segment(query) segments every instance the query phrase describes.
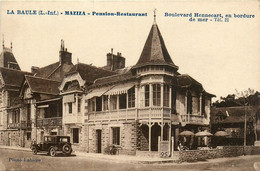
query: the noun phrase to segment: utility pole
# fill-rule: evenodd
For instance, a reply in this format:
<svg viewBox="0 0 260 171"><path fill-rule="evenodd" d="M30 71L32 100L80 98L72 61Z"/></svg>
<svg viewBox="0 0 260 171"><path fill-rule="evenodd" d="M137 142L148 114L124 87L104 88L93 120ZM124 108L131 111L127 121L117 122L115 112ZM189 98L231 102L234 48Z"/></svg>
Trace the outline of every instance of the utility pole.
<svg viewBox="0 0 260 171"><path fill-rule="evenodd" d="M244 145L243 152L245 156L246 139L246 134L247 128L246 130L247 124L247 117L246 110L246 106L245 97L244 100L244 119L245 117L244 124Z"/></svg>

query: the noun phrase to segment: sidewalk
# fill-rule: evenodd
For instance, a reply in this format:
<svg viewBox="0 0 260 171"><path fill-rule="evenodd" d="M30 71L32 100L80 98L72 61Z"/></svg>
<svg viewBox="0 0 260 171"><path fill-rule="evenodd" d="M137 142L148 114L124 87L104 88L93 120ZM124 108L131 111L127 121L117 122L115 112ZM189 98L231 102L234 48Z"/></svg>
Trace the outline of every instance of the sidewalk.
<svg viewBox="0 0 260 171"><path fill-rule="evenodd" d="M79 157L83 157L85 158L99 160L113 162L135 163L150 164L155 164L168 163L172 163L176 162L174 159L170 158L149 157L136 156L124 155L108 155L97 153L89 153L83 152L75 151L71 154L74 154ZM0 149L8 149L22 151L26 151L31 152L31 149L27 148L20 147L6 146L0 145Z"/></svg>

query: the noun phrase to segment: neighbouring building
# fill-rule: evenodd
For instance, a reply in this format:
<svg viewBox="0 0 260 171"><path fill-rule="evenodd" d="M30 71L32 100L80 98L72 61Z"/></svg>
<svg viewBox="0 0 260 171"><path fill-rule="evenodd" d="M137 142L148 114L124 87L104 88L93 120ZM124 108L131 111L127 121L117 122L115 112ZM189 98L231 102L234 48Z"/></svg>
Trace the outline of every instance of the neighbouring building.
<svg viewBox="0 0 260 171"><path fill-rule="evenodd" d="M246 121L246 144L249 145L254 145L254 142L260 140L260 109L259 105L256 105L252 106L242 106L230 107L212 108L211 111L211 120L210 118L211 131L212 133L216 133L218 131L224 131L228 133L228 136L224 137L212 137L212 144L213 146L222 145L243 145L244 143L245 119Z"/></svg>
<svg viewBox="0 0 260 171"><path fill-rule="evenodd" d="M72 59L72 55L64 46L64 42L62 39L61 43L61 47L59 53L59 61L49 65L41 68L37 67L32 67L33 76L29 75L26 75L20 92L20 97L22 101L22 105L21 109L24 111L23 116L30 119L31 125L31 129L27 131L25 138L30 142L34 139L36 142L40 142L43 140L43 136L48 135L63 135L62 122L62 117L63 113L62 106L62 99L60 95L59 87L63 79L65 74L70 71L73 66Z"/></svg>
<svg viewBox="0 0 260 171"><path fill-rule="evenodd" d="M13 54L12 49L12 44L10 48L5 47L3 42L3 49L0 55L0 144L10 146L21 146L25 143L24 138L25 133L26 135L26 130L30 128L30 124L27 119L22 116L21 105L21 100L19 97L19 92L24 79L24 75L31 75L31 73L21 71L19 66Z"/></svg>

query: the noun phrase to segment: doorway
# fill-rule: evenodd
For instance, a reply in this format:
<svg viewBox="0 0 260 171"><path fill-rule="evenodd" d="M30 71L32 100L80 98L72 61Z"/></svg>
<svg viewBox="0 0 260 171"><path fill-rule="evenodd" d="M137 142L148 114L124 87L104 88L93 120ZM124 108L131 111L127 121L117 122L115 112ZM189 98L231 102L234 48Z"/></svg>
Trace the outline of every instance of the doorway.
<svg viewBox="0 0 260 171"><path fill-rule="evenodd" d="M97 138L97 153L101 153L101 147L102 145L101 143L102 139L101 141L102 137L102 131L100 130L96 130Z"/></svg>

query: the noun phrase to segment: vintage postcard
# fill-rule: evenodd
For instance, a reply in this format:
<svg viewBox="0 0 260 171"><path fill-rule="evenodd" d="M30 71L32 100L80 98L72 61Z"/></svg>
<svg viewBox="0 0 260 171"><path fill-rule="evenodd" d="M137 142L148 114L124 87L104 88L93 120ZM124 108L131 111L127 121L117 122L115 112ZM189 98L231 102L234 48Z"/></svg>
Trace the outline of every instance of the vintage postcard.
<svg viewBox="0 0 260 171"><path fill-rule="evenodd" d="M260 5L258 0L246 1L231 0L227 1L95 1L0 1L0 37L1 41L0 60L0 170L206 170L260 170L260 165L260 19Z"/></svg>

